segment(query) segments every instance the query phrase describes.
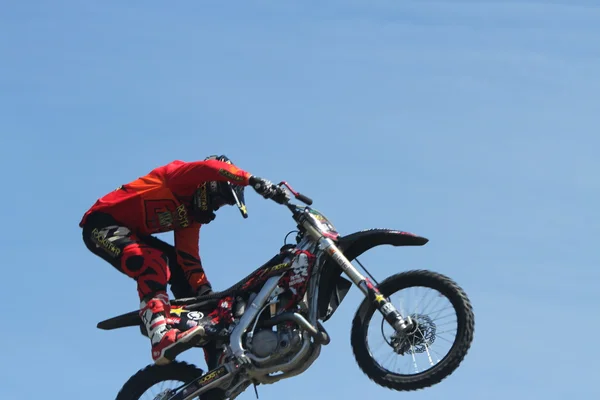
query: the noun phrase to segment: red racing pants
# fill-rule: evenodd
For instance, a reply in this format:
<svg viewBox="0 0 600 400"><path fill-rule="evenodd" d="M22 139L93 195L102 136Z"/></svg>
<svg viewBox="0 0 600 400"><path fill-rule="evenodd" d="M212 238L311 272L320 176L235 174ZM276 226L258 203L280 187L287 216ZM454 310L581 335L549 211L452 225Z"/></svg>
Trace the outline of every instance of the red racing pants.
<svg viewBox="0 0 600 400"><path fill-rule="evenodd" d="M105 213L93 213L87 219L82 232L84 244L93 253L109 263L119 271L137 282L137 289L140 300L147 299L159 292L165 292L169 282L173 293L176 298L195 296L191 286L184 277L183 271L177 263L175 249L169 244L153 236L137 235L127 227L120 224L111 216Z"/></svg>

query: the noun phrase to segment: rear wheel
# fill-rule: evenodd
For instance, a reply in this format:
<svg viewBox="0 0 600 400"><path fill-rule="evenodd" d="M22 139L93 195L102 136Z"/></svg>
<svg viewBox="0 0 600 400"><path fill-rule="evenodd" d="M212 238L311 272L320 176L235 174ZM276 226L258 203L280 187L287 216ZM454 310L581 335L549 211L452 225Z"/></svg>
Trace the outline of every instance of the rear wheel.
<svg viewBox="0 0 600 400"><path fill-rule="evenodd" d="M127 381L117 395L116 400L151 400L164 398L168 398L170 390L174 392L184 385L189 383L198 378L203 374L203 370L185 362L175 361L165 365L160 365L152 364L140 370ZM214 389L202 395L199 400L220 400L224 399L223 392L217 389Z"/></svg>
<svg viewBox="0 0 600 400"><path fill-rule="evenodd" d="M378 288L381 292L398 310L404 318L410 316L415 326L405 334L398 334L382 317L370 300L365 299L357 311L352 326L351 343L355 357L360 368L369 378L380 386L399 391L411 391L425 388L440 382L456 370L466 355L472 343L474 332L474 314L469 299L463 290L450 278L435 272L420 270L415 270L394 275L381 282ZM384 338L383 352L378 352L370 346L369 333ZM382 353L385 360L401 364L406 371L396 372L383 365L383 361L375 359L377 355ZM413 292L424 289L433 292L433 296L415 298ZM391 297L401 292L410 292L398 302ZM453 339L447 336L452 330L456 331ZM369 326L372 320L382 320L377 324ZM434 346L447 347L445 352Z"/></svg>

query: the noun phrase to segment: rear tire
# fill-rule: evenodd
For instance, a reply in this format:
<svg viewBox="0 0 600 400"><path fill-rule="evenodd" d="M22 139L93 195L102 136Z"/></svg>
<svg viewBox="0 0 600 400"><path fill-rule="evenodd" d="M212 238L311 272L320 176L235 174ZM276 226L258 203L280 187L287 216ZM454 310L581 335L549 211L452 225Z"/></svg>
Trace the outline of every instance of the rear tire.
<svg viewBox="0 0 600 400"><path fill-rule="evenodd" d="M187 384L200 377L205 371L191 364L179 361L174 361L165 365L160 365L152 364L140 370L129 379L123 386L117 395L116 400L137 400L149 389L156 384L165 381L174 380L183 382ZM224 399L222 391L215 389L204 394L199 398L202 400L220 400Z"/></svg>
<svg viewBox="0 0 600 400"><path fill-rule="evenodd" d="M374 313L378 312L372 302L368 299L364 300L357 311L352 325L351 342L356 361L362 371L373 381L380 386L399 391L414 391L435 385L453 373L458 367L466 355L472 343L474 332L474 314L469 300L466 294L452 279L439 273L422 270L415 270L393 275L381 282L378 288L384 296L388 297L400 290L417 286L421 286L437 290L449 300L455 311L457 318L457 331L455 340L450 350L440 362L428 370L412 375L406 375L396 374L381 367L373 358L366 342L368 330L368 325Z"/></svg>

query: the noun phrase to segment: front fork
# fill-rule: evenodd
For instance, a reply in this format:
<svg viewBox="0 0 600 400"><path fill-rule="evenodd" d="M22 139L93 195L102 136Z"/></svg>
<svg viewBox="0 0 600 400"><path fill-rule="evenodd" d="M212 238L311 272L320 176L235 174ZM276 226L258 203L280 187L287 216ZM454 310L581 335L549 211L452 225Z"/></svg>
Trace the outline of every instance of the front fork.
<svg viewBox="0 0 600 400"><path fill-rule="evenodd" d="M323 248L336 262L359 289L364 293L367 298L371 299L386 321L398 332L403 332L412 328L413 323L409 315L404 318L391 302L388 301L381 293L378 288L373 285L367 278L360 273L354 265L347 259L343 253L335 244L331 239L324 237L320 237L319 242Z"/></svg>

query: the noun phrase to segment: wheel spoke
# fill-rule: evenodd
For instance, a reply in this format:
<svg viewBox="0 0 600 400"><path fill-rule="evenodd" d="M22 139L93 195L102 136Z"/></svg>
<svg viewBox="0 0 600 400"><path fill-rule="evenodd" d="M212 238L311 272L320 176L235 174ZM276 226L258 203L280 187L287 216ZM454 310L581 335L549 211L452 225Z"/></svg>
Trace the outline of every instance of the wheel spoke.
<svg viewBox="0 0 600 400"><path fill-rule="evenodd" d="M429 349L429 347L426 343L425 346L428 358L431 366L435 365L434 364L434 363L431 356ZM439 360L438 361L439 363Z"/></svg>
<svg viewBox="0 0 600 400"><path fill-rule="evenodd" d="M419 373L418 365L416 359L415 354L411 346L411 354L415 371L415 373Z"/></svg>
<svg viewBox="0 0 600 400"><path fill-rule="evenodd" d="M438 316L441 311L449 310L454 308L450 305L451 306L445 307L443 308L429 313L432 319L439 319ZM452 315L454 315L453 313Z"/></svg>

